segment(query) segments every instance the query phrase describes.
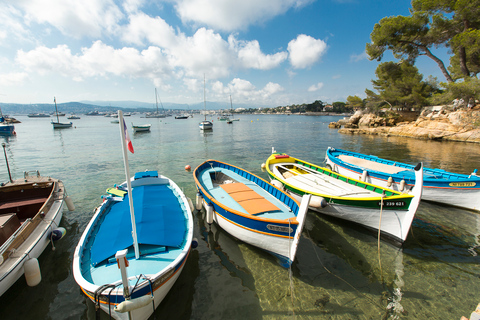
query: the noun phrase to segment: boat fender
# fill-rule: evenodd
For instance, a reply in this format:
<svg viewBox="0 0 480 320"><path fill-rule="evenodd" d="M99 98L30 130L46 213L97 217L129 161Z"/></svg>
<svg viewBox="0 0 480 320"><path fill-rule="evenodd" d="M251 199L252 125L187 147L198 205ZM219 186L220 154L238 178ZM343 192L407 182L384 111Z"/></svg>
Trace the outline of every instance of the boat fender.
<svg viewBox="0 0 480 320"><path fill-rule="evenodd" d="M198 247L198 240L197 238L193 238L192 240L191 247L194 249Z"/></svg>
<svg viewBox="0 0 480 320"><path fill-rule="evenodd" d="M213 222L213 205L209 204L207 204L206 209L206 220L208 224L212 224Z"/></svg>
<svg viewBox="0 0 480 320"><path fill-rule="evenodd" d="M261 170L264 171L265 171L266 167L266 165L267 164L263 163L261 165Z"/></svg>
<svg viewBox="0 0 480 320"><path fill-rule="evenodd" d="M49 239L55 241L62 239L65 235L66 233L66 229L62 227L61 227L54 229L49 235Z"/></svg>
<svg viewBox="0 0 480 320"><path fill-rule="evenodd" d="M279 181L274 179L274 180L271 181L271 184L276 187L283 191L284 189L284 185Z"/></svg>
<svg viewBox="0 0 480 320"><path fill-rule="evenodd" d="M309 206L316 208L325 208L328 204L328 203L325 198L317 196L312 196L309 203Z"/></svg>
<svg viewBox="0 0 480 320"><path fill-rule="evenodd" d="M390 187L391 187L393 182L393 178L391 177L389 177L387 181L387 186Z"/></svg>
<svg viewBox="0 0 480 320"><path fill-rule="evenodd" d="M144 296L137 298L129 300L126 300L118 304L114 309L116 312L123 313L132 311L146 306L152 302L153 300L153 296L151 295L144 295Z"/></svg>
<svg viewBox="0 0 480 320"><path fill-rule="evenodd" d="M39 264L37 259L35 258L30 258L32 259L27 260L24 265L24 272L27 285L32 287L38 285L41 281L41 273Z"/></svg>
<svg viewBox="0 0 480 320"><path fill-rule="evenodd" d="M366 180L368 173L365 169L362 173L361 180L361 181L366 182Z"/></svg>
<svg viewBox="0 0 480 320"><path fill-rule="evenodd" d="M200 211L202 207L202 203L203 199L200 193L197 193L196 196L196 209Z"/></svg>
<svg viewBox="0 0 480 320"><path fill-rule="evenodd" d="M0 266L3 264L4 260L2 253L1 255L0 253Z"/></svg>
<svg viewBox="0 0 480 320"><path fill-rule="evenodd" d="M65 197L65 202L69 211L74 211L75 209L75 208L72 198L68 196Z"/></svg>
<svg viewBox="0 0 480 320"><path fill-rule="evenodd" d="M193 203L191 199L187 197L187 199L189 206L190 210L193 211L194 207L193 208Z"/></svg>
<svg viewBox="0 0 480 320"><path fill-rule="evenodd" d="M402 179L399 185L399 191L404 191L405 187L405 180Z"/></svg>

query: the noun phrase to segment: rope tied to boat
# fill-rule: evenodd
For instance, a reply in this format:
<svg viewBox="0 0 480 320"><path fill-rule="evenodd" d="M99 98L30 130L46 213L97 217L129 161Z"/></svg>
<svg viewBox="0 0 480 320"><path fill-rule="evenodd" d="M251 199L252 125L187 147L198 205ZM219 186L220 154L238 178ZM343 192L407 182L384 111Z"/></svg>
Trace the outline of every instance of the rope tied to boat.
<svg viewBox="0 0 480 320"><path fill-rule="evenodd" d="M380 245L381 229L381 225L383 209L385 193L385 190L384 190L381 195L381 200L380 213L379 222L378 233L377 242L378 260L379 264L380 272L382 282L383 284L383 275L381 263Z"/></svg>
<svg viewBox="0 0 480 320"><path fill-rule="evenodd" d="M115 285L111 284L104 284L96 289L94 293L94 301L96 313L96 320L100 319L100 311L99 313L100 307L100 298L102 295L106 297L107 297L108 301L109 315L110 320L112 318L111 313L111 308L110 299L111 293L116 287ZM110 290L108 294L108 296L102 294L102 292L106 290L106 289L110 288Z"/></svg>

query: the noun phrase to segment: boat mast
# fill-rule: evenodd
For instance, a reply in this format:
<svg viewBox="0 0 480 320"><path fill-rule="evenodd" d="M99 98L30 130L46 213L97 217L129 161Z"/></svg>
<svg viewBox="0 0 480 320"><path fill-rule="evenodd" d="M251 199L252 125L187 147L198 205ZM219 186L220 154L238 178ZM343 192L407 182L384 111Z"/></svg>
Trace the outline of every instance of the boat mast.
<svg viewBox="0 0 480 320"><path fill-rule="evenodd" d="M127 186L128 199L129 199L130 212L132 227L132 233L135 256L136 259L139 259L139 249L137 237L135 218L133 203L131 182L130 178L130 174L128 162L128 158L126 142L125 137L125 130L127 130L124 120L122 111L118 109L118 116L121 134L122 140L123 157L124 161L125 171Z"/></svg>
<svg viewBox="0 0 480 320"><path fill-rule="evenodd" d="M204 110L205 122L206 120L206 103L205 88L205 73L204 76Z"/></svg>
<svg viewBox="0 0 480 320"><path fill-rule="evenodd" d="M155 88L156 103L156 112L158 116L158 104L157 97L158 97L157 93L157 89Z"/></svg>
<svg viewBox="0 0 480 320"><path fill-rule="evenodd" d="M59 123L58 110L57 109L56 98L54 97L55 108L56 110L57 119L57 123Z"/></svg>

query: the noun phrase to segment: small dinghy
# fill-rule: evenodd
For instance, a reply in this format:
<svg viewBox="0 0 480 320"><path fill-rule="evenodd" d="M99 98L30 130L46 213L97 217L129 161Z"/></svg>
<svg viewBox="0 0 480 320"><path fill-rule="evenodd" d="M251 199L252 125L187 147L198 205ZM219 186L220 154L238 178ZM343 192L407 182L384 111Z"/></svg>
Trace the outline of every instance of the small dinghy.
<svg viewBox="0 0 480 320"><path fill-rule="evenodd" d="M193 173L196 186L199 193L197 197L197 209L201 209L203 203L207 216L207 223L215 222L227 232L233 236L251 245L258 247L271 253L279 258L283 266L288 267L293 263L308 208L309 195L305 196L300 205L296 200L264 180L240 168L215 160L207 160L196 168Z"/></svg>
<svg viewBox="0 0 480 320"><path fill-rule="evenodd" d="M380 228L381 236L389 238L395 242L403 243L406 239L419 204L422 192L422 178L423 172L421 163L415 169L417 183L412 190L408 189L408 194L364 182L341 175L332 171L295 158L283 153L273 153L267 160L265 166L273 184L284 188L293 196L298 199L307 193L313 196L310 202L310 208L324 214L354 222L376 231Z"/></svg>

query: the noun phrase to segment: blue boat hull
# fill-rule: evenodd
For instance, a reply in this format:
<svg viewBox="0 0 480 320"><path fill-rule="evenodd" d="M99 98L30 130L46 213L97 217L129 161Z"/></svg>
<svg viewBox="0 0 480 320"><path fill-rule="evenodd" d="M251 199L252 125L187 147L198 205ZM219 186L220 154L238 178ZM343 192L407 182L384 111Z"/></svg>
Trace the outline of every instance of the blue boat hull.
<svg viewBox="0 0 480 320"><path fill-rule="evenodd" d="M358 179L364 178L366 182L401 191L402 188L415 185L415 176L413 171L414 165L383 159L373 156L329 147L326 152L326 164L335 171L341 174ZM473 173L469 175L454 173L438 169L424 168L424 177L422 199L478 211L480 210L480 177Z"/></svg>

